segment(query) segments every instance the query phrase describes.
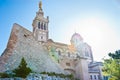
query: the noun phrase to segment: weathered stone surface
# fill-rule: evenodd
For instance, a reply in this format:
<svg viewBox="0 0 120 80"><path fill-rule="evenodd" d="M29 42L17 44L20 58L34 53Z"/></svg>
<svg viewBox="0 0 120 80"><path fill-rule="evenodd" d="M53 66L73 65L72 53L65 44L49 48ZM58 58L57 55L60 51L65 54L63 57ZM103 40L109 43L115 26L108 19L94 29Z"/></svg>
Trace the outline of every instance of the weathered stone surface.
<svg viewBox="0 0 120 80"><path fill-rule="evenodd" d="M64 71L60 68L58 64L57 64L53 61L51 59L49 55L48 56L48 51L44 49L44 47L38 42L33 38L33 36L32 32L31 32L27 30L21 26L17 24L14 24L13 27L7 47L4 52L0 59L0 64L3 64L1 65L0 66L0 70L1 72L7 70L12 70L16 68L16 66L17 68L20 62L22 57L24 57L28 65L33 71L37 72L41 72L45 71L49 72L64 73Z"/></svg>

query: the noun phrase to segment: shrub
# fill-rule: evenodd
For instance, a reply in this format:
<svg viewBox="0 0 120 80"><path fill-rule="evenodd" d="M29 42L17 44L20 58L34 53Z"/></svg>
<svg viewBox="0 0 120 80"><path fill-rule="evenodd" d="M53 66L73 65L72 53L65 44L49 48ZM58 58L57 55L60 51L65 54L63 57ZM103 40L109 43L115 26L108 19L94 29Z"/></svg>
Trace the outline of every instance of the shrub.
<svg viewBox="0 0 120 80"><path fill-rule="evenodd" d="M8 74L4 72L5 73L0 73L0 78L9 78L9 75Z"/></svg>

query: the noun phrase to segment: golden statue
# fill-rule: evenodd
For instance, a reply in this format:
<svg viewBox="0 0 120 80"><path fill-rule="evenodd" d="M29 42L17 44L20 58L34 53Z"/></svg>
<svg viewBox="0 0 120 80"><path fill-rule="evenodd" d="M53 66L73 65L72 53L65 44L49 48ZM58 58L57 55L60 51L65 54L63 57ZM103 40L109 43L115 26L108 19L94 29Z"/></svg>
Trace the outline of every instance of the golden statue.
<svg viewBox="0 0 120 80"><path fill-rule="evenodd" d="M39 4L39 8L42 9L42 1L40 1Z"/></svg>

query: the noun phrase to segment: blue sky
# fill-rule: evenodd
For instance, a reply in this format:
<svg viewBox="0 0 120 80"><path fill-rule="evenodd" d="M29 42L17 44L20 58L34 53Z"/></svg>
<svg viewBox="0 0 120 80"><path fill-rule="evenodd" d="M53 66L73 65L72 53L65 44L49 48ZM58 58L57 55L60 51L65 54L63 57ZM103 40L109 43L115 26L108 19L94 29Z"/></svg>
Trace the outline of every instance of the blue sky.
<svg viewBox="0 0 120 80"><path fill-rule="evenodd" d="M110 52L114 52L116 50L120 49L120 0L42 0L43 5L43 9L45 16L49 16L50 20L49 26L49 30L50 38L51 38L55 41L59 42L63 42L69 44L70 44L70 40L73 33L76 32L80 34L84 39L84 42L87 42L92 48L93 53L95 60L99 61ZM10 34L13 24L13 23L17 23L31 31L32 31L32 22L35 16L36 16L36 12L38 11L38 4L40 0L0 0L0 55L5 50Z"/></svg>

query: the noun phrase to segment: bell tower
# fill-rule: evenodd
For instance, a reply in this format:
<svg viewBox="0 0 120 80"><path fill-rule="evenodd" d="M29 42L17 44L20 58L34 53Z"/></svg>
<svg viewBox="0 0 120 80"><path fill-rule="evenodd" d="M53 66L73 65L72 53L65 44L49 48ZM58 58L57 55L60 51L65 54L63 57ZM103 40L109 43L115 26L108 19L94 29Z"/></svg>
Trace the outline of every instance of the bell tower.
<svg viewBox="0 0 120 80"><path fill-rule="evenodd" d="M34 19L32 24L33 28L33 34L36 40L40 42L47 42L49 34L47 33L49 33L48 28L49 19L48 15L46 19L44 16L44 13L42 9L42 3L40 0L39 5L39 10L40 11L36 12L36 16L35 19Z"/></svg>

